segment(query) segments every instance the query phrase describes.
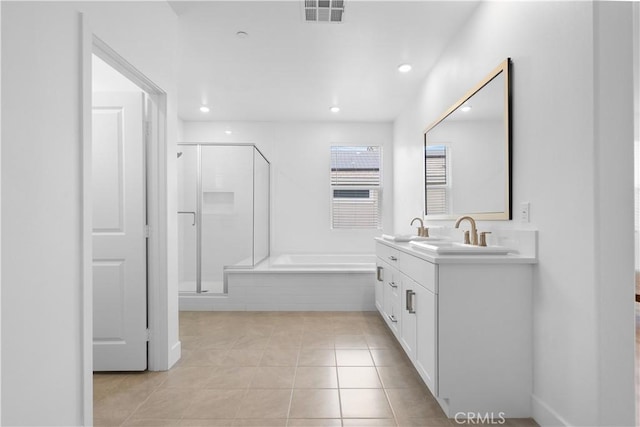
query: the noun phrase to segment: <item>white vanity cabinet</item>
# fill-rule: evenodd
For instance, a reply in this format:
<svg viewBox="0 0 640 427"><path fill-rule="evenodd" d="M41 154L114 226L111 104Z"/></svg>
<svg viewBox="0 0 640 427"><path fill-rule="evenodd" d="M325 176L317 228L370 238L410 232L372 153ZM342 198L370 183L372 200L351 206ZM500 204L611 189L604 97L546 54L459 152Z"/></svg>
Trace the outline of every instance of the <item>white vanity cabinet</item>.
<svg viewBox="0 0 640 427"><path fill-rule="evenodd" d="M438 266L379 242L376 250L378 275L375 289L381 288L376 294L376 305L390 328L434 395L437 393L436 369L436 324L437 302L435 297L436 275L436 267Z"/></svg>
<svg viewBox="0 0 640 427"><path fill-rule="evenodd" d="M411 358L415 357L416 352L417 326L416 303L416 295L418 292L419 285L403 273L400 273L402 278L401 307L401 331L399 339L400 343L407 354Z"/></svg>
<svg viewBox="0 0 640 427"><path fill-rule="evenodd" d="M376 306L383 316L385 321L396 337L400 336L401 330L402 278L397 266L399 260L400 252L393 248L386 246L380 246L377 256Z"/></svg>
<svg viewBox="0 0 640 427"><path fill-rule="evenodd" d="M453 418L457 412L492 413L497 417L531 417L532 357L532 325L531 292L532 264L535 260L506 256L481 257L475 256L432 256L416 251L407 244L391 243L377 239L376 250L379 275L376 284L376 305L420 375L447 415Z"/></svg>
<svg viewBox="0 0 640 427"><path fill-rule="evenodd" d="M438 332L437 323L437 302L436 295L431 291L419 285L415 290L416 320L416 324L419 325L419 333L416 337L416 353L413 362L418 372L434 396L438 396L437 365L437 336Z"/></svg>

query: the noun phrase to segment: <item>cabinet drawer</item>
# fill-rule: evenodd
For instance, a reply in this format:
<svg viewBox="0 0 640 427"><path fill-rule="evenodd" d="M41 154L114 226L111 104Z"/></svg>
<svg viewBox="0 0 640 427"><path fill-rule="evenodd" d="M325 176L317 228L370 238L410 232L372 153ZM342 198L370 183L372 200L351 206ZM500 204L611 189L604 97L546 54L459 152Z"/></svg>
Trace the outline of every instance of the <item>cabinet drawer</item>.
<svg viewBox="0 0 640 427"><path fill-rule="evenodd" d="M396 336L399 338L401 317L401 290L402 288L401 275L396 269L391 268L387 270L383 284L383 313L386 322Z"/></svg>
<svg viewBox="0 0 640 427"><path fill-rule="evenodd" d="M396 267L397 269L398 260L399 256L399 252L398 250L385 245L381 243L376 243L376 255L383 260L388 263Z"/></svg>
<svg viewBox="0 0 640 427"><path fill-rule="evenodd" d="M400 261L401 263L400 268L402 272L430 291L437 294L436 265L416 257L403 253Z"/></svg>

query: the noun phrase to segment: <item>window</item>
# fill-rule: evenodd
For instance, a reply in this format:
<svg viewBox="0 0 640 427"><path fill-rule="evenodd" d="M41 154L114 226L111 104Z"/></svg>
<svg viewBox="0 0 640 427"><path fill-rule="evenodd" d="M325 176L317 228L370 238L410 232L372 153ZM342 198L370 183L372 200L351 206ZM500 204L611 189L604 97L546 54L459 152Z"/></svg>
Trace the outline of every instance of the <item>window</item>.
<svg viewBox="0 0 640 427"><path fill-rule="evenodd" d="M379 229L381 225L380 214L381 172L381 147L331 146L331 225L333 229Z"/></svg>
<svg viewBox="0 0 640 427"><path fill-rule="evenodd" d="M444 145L430 145L425 148L425 175L426 191L426 210L427 214L444 214L448 212L448 186L447 161L447 147Z"/></svg>

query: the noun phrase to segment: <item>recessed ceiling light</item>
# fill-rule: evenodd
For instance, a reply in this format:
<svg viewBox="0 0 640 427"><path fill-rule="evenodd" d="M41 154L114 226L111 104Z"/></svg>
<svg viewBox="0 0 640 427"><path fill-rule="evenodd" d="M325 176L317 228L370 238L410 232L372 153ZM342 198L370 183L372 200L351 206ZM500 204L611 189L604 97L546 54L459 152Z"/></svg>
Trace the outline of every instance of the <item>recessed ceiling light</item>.
<svg viewBox="0 0 640 427"><path fill-rule="evenodd" d="M204 105L203 104L200 108L200 111L204 113L208 113L210 110L210 108Z"/></svg>
<svg viewBox="0 0 640 427"><path fill-rule="evenodd" d="M232 134L232 131L230 130L225 130L224 133L228 135Z"/></svg>
<svg viewBox="0 0 640 427"><path fill-rule="evenodd" d="M463 112L467 112L471 110L473 108L469 105L464 105L461 107L461 111Z"/></svg>
<svg viewBox="0 0 640 427"><path fill-rule="evenodd" d="M246 38L248 35L248 33L244 31L238 31L236 34L237 37L240 38Z"/></svg>
<svg viewBox="0 0 640 427"><path fill-rule="evenodd" d="M398 66L398 71L402 73L406 73L410 71L411 71L412 67L410 64L402 64Z"/></svg>
<svg viewBox="0 0 640 427"><path fill-rule="evenodd" d="M333 106L329 108L332 113L338 113L340 110L341 109L337 106Z"/></svg>

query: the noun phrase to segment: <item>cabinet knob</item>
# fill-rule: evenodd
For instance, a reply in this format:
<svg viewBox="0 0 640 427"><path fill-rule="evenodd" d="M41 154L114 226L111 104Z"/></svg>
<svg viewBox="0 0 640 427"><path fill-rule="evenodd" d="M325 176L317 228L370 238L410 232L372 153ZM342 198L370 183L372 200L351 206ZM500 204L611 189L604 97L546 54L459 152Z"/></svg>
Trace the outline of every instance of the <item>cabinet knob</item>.
<svg viewBox="0 0 640 427"><path fill-rule="evenodd" d="M397 261L397 257L393 256L389 256L388 258L392 261L395 261L393 262Z"/></svg>
<svg viewBox="0 0 640 427"><path fill-rule="evenodd" d="M395 284L395 282L391 281L393 282L388 282L389 286L391 286L393 288L397 288L398 286L399 285Z"/></svg>
<svg viewBox="0 0 640 427"><path fill-rule="evenodd" d="M397 323L398 320L396 319L395 315L388 315L389 320L394 323Z"/></svg>

